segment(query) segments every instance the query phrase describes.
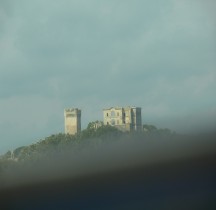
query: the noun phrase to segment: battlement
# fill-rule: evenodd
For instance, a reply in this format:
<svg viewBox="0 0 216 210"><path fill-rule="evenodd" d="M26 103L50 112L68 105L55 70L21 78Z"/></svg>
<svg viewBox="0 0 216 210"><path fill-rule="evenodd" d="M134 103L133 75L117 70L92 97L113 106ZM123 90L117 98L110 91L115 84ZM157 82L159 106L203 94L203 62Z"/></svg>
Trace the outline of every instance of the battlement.
<svg viewBox="0 0 216 210"><path fill-rule="evenodd" d="M80 109L76 108L67 108L63 110L65 111L63 112L67 112L65 113L70 112L80 113L82 111Z"/></svg>

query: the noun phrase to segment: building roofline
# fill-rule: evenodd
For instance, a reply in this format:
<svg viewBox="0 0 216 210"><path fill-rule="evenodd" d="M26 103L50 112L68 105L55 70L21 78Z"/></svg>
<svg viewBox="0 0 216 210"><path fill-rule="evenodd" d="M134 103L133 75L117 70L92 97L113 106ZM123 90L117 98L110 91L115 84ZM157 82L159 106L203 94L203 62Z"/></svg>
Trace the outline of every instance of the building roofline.
<svg viewBox="0 0 216 210"><path fill-rule="evenodd" d="M116 109L132 109L136 108L137 110L137 108L140 109L141 109L141 107L131 106L128 106L124 107L112 107L103 109L103 111L107 110Z"/></svg>

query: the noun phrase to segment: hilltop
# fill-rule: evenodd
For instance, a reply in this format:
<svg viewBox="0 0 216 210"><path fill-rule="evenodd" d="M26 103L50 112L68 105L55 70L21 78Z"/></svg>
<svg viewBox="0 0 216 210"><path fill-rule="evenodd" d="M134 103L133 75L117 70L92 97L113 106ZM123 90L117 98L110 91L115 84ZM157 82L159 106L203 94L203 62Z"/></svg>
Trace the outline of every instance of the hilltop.
<svg viewBox="0 0 216 210"><path fill-rule="evenodd" d="M142 140L148 137L158 136L163 137L172 136L176 134L168 129L159 129L152 125L143 125L143 132L123 132L112 126L108 125L103 125L97 128L94 124L98 124L98 121L89 123L87 128L80 132L76 134L72 135L60 133L58 134L54 134L50 136L40 140L30 145L17 148L13 151L9 151L3 155L0 159L0 170L3 170L3 168L6 168L11 165L21 164L29 161L34 162L40 161L44 159L49 158L53 155L59 154L63 154L68 151L74 153L75 153L87 148L92 148L97 149L100 145L104 143L108 143L120 141L124 141L124 139L137 139Z"/></svg>

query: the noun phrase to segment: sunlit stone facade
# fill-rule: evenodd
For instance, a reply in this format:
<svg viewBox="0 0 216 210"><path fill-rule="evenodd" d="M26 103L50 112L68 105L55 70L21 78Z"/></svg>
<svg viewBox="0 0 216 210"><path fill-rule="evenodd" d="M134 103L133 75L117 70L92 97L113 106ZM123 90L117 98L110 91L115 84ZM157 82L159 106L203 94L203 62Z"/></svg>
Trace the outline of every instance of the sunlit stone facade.
<svg viewBox="0 0 216 210"><path fill-rule="evenodd" d="M81 110L76 108L68 108L70 109L65 109L64 111L65 127L65 133L68 134L75 134L81 131Z"/></svg>
<svg viewBox="0 0 216 210"><path fill-rule="evenodd" d="M103 109L103 114L104 124L114 126L120 130L125 131L141 131L142 129L142 123L141 108L139 107L112 107L108 109Z"/></svg>

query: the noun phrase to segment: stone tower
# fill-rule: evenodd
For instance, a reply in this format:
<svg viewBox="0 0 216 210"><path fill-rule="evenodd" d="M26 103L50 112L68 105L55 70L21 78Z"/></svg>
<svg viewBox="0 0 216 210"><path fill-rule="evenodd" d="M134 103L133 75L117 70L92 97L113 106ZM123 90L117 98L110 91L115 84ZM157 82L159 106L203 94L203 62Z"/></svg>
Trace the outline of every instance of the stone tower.
<svg viewBox="0 0 216 210"><path fill-rule="evenodd" d="M81 110L77 108L68 108L70 109L65 109L64 111L65 127L65 134L72 134L72 135L77 133L81 131Z"/></svg>

